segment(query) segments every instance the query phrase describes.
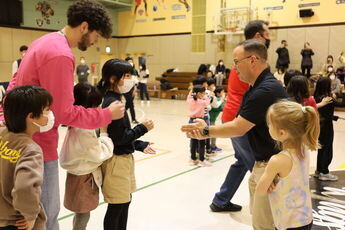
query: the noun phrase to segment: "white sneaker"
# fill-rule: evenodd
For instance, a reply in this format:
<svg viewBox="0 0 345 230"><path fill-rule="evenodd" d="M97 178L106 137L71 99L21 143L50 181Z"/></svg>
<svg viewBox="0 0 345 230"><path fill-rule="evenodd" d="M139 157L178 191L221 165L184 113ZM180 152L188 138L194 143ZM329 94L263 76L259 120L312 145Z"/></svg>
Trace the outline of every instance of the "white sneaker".
<svg viewBox="0 0 345 230"><path fill-rule="evenodd" d="M203 167L207 167L212 166L212 163L206 160L202 161L200 161L198 165L198 166Z"/></svg>
<svg viewBox="0 0 345 230"><path fill-rule="evenodd" d="M150 105L150 101L147 101L147 105Z"/></svg>
<svg viewBox="0 0 345 230"><path fill-rule="evenodd" d="M320 173L319 177L318 178L319 180L326 181L337 181L338 179L339 178L335 175L329 173L327 174Z"/></svg>
<svg viewBox="0 0 345 230"><path fill-rule="evenodd" d="M144 103L143 99L142 101L141 99L141 105L145 104Z"/></svg>
<svg viewBox="0 0 345 230"><path fill-rule="evenodd" d="M194 166L198 165L199 161L197 160L192 160L192 158L189 162L189 165Z"/></svg>

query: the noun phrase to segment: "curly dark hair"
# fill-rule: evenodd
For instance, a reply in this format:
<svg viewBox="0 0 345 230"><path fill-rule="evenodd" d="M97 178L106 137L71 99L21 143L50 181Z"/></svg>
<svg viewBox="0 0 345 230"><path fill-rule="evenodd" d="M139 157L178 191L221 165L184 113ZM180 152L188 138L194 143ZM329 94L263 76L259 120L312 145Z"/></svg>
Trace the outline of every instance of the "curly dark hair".
<svg viewBox="0 0 345 230"><path fill-rule="evenodd" d="M93 0L78 0L73 3L68 9L67 13L67 17L68 25L73 28L79 25L84 21L88 23L90 32L95 30L99 31L102 37L106 38L110 38L112 33L112 25L110 17L104 6L100 3Z"/></svg>

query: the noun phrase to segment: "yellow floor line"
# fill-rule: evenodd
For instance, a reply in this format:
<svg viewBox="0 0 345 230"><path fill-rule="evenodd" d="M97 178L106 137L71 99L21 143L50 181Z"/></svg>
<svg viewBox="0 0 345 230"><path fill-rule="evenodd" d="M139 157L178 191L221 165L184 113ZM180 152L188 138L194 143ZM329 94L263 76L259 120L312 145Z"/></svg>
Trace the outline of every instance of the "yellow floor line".
<svg viewBox="0 0 345 230"><path fill-rule="evenodd" d="M157 154L149 156L150 157L146 157L142 159L137 160L134 162L138 162L150 159L155 158L159 156L165 155L169 153L171 153L171 151L169 150L157 149L157 148L155 149L163 152L158 154Z"/></svg>
<svg viewBox="0 0 345 230"><path fill-rule="evenodd" d="M337 169L345 169L345 164L344 164L342 165Z"/></svg>

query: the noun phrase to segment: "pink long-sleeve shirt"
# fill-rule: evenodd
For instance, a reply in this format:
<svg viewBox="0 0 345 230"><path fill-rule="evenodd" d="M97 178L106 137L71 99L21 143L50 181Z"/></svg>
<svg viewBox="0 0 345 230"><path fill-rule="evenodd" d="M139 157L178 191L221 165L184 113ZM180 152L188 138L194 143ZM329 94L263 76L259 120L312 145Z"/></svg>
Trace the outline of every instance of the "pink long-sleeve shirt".
<svg viewBox="0 0 345 230"><path fill-rule="evenodd" d="M107 125L112 121L112 114L108 108L102 109L86 109L81 106L74 106L74 97L73 93L75 60L71 49L65 36L59 33L55 32L43 36L32 43L22 61L17 73L16 73L11 81L7 90L17 86L26 85L37 85L49 91L54 99L51 108L55 116L55 123L53 129L47 132L34 134L33 138L35 142L39 144L43 151L44 155L44 161L52 161L58 159L57 149L58 145L58 126L61 124L79 128L92 129Z"/></svg>
<svg viewBox="0 0 345 230"><path fill-rule="evenodd" d="M190 93L187 98L187 101L189 109L189 117L192 118L203 118L205 114L205 109L210 103L210 99L207 97L200 99L194 100L193 96Z"/></svg>

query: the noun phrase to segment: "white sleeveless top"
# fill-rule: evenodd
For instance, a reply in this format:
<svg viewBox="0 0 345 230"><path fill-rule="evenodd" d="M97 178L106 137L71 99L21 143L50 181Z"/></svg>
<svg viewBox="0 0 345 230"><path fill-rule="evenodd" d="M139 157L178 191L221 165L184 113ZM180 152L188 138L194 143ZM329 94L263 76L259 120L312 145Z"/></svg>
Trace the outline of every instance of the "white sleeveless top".
<svg viewBox="0 0 345 230"><path fill-rule="evenodd" d="M293 163L292 168L288 176L281 178L274 191L269 195L269 199L273 217L276 228L280 230L300 227L310 224L313 220L312 211L311 195L309 185L309 150L304 151L305 159L299 159L296 155L293 150L285 150L280 152L290 157Z"/></svg>

